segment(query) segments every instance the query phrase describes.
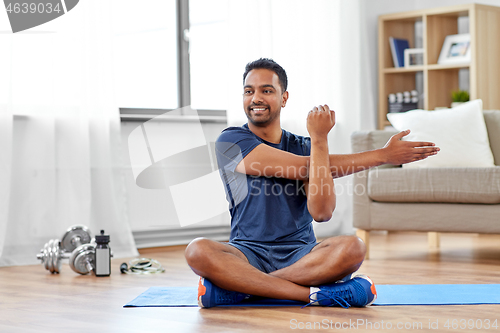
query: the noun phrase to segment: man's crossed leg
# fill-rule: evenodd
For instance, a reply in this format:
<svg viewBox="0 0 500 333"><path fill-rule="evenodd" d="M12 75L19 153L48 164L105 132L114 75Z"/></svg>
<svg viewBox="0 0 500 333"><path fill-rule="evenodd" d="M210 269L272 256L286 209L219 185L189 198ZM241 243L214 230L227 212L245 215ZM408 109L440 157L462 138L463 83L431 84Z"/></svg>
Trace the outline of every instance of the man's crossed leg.
<svg viewBox="0 0 500 333"><path fill-rule="evenodd" d="M360 289L357 284L361 282L362 288L367 295L354 295L354 297L362 296L363 300L352 300L352 295L342 300L318 302L323 305L364 306L373 302L376 296L375 289L370 279L365 279L368 283L357 278L358 281L348 281L346 285L333 283L358 270L362 263L366 250L364 243L356 236L339 236L330 238L318 244L307 254L291 265L269 273L265 273L252 266L245 255L238 249L230 245L203 238L194 239L186 249L185 255L188 263L194 272L224 290L245 294L270 298L302 301L308 303L316 296L320 298L338 298L340 294L358 293ZM319 289L310 287L326 286ZM311 300L314 289L316 293Z"/></svg>

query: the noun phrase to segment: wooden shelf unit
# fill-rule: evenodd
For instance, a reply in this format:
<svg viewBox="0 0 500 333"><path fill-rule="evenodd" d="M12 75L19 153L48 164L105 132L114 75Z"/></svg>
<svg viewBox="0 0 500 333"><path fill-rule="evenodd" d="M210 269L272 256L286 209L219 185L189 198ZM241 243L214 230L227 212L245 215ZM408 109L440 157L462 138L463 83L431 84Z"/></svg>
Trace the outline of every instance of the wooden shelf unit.
<svg viewBox="0 0 500 333"><path fill-rule="evenodd" d="M380 130L389 125L387 118L388 102L388 95L392 93L408 91L416 89L416 73L423 73L423 91L419 92L424 95L423 108L431 111L437 107L449 107L451 103L451 92L459 89L459 70L464 69L469 69L469 89L470 99L483 99L483 109L500 109L500 7L477 4L460 5L383 15L379 16L378 25L379 85L379 95L378 126ZM469 31L471 38L471 62L467 64L438 64L438 59L446 36L458 34L458 18L465 16L469 18ZM415 48L415 22L422 22L423 33L424 65L407 68L394 68L391 50L389 43L389 37L408 39L411 48Z"/></svg>

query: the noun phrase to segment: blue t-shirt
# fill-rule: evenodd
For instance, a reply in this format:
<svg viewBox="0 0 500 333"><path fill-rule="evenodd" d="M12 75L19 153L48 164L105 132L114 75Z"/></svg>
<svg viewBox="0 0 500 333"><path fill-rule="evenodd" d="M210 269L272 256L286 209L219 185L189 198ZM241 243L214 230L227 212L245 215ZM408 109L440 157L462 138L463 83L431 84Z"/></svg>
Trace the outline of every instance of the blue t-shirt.
<svg viewBox="0 0 500 333"><path fill-rule="evenodd" d="M310 156L310 139L282 130L281 142L276 144L263 140L250 131L247 124L240 127L231 127L224 130L216 141L216 152L220 175L225 186L231 217L231 233L230 240L234 242L239 240L265 242L274 242L294 244L304 243L308 244L316 241L312 226L312 218L307 208L307 200L302 181L274 177L252 176L236 172L235 169L239 162L260 144L265 144L277 149L303 156ZM305 174L306 170L295 170Z"/></svg>

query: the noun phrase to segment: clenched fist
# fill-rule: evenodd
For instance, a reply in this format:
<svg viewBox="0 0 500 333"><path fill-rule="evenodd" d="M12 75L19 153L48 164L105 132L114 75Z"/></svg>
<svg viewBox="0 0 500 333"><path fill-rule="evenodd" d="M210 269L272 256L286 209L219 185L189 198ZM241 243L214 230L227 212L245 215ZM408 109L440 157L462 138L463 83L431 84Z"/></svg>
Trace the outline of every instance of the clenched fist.
<svg viewBox="0 0 500 333"><path fill-rule="evenodd" d="M307 129L309 133L311 138L315 138L326 139L329 132L335 124L335 112L329 109L328 105L319 106L314 108L308 113L307 120Z"/></svg>

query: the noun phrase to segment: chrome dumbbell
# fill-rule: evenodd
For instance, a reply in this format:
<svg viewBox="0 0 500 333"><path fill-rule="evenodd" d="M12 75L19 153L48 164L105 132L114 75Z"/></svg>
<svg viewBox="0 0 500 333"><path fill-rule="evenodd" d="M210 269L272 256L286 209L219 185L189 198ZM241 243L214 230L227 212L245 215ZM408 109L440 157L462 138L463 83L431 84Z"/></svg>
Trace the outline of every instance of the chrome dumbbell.
<svg viewBox="0 0 500 333"><path fill-rule="evenodd" d="M41 251L41 253L37 254L37 259L41 260L44 267L52 273L60 273L61 261L63 259L69 258L69 254L61 251L60 246L60 242L58 239L54 239L46 243L44 247Z"/></svg>
<svg viewBox="0 0 500 333"><path fill-rule="evenodd" d="M76 225L69 228L65 233L60 241L57 239L50 240L44 247L37 256L37 259L41 260L44 267L52 273L59 273L62 259L66 259L71 258L71 254L78 248L91 242L91 235L89 230L87 227L80 225ZM81 274L87 274L85 273L81 273L74 269L77 272Z"/></svg>
<svg viewBox="0 0 500 333"><path fill-rule="evenodd" d="M65 233L61 239L61 244L60 246L64 252L71 253L78 247L84 244L88 244L92 241L92 237L90 231L86 226L80 225L74 225L69 228Z"/></svg>
<svg viewBox="0 0 500 333"><path fill-rule="evenodd" d="M69 258L69 264L72 270L80 274L84 275L89 273L95 270L95 252L96 246L93 242L88 244L84 244L75 249L71 254Z"/></svg>

